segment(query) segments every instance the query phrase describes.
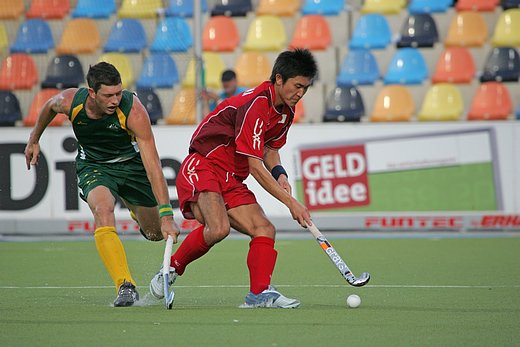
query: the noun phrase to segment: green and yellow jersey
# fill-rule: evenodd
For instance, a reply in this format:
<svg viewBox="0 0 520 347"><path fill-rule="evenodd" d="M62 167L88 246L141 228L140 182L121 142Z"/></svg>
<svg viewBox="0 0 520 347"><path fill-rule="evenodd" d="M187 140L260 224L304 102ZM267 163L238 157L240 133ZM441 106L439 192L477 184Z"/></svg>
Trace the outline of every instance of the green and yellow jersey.
<svg viewBox="0 0 520 347"><path fill-rule="evenodd" d="M72 124L73 130L78 142L78 153L76 160L99 163L112 163L126 161L139 155L139 149L134 135L127 127L127 120L133 105L133 93L123 89L121 102L115 113L111 115L106 115L99 119L92 119L87 116L85 106L88 95L88 88L79 88L74 97L68 116Z"/></svg>

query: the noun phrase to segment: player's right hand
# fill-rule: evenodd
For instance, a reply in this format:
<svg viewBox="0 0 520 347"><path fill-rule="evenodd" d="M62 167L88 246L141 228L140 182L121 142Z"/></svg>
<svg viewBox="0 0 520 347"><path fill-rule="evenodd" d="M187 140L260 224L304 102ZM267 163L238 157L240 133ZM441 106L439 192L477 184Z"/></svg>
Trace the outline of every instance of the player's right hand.
<svg viewBox="0 0 520 347"><path fill-rule="evenodd" d="M290 206L288 206L290 210L292 216L294 220L295 220L304 228L305 228L312 223L310 214L307 208L302 204L295 199L292 199L292 202Z"/></svg>
<svg viewBox="0 0 520 347"><path fill-rule="evenodd" d="M178 237L180 233L179 228L176 223L173 217L167 216L169 217L162 217L161 220L161 231L163 235L164 240L167 240L168 236L172 236L175 245L178 241Z"/></svg>
<svg viewBox="0 0 520 347"><path fill-rule="evenodd" d="M39 143L31 143L29 142L26 146L25 150L24 152L26 161L27 169L30 170L31 166L34 166L38 164L38 161L40 153L40 147Z"/></svg>

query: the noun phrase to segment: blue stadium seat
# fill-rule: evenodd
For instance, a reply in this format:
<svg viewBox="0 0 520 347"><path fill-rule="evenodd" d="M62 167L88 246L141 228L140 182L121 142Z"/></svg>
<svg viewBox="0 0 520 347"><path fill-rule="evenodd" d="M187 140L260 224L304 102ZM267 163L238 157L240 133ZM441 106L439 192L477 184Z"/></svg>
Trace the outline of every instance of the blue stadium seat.
<svg viewBox="0 0 520 347"><path fill-rule="evenodd" d="M82 65L78 58L73 55L60 55L53 58L50 62L47 69L45 78L41 85L42 88L56 88L60 89L71 88L75 88L84 83L85 79Z"/></svg>
<svg viewBox="0 0 520 347"><path fill-rule="evenodd" d="M410 14L429 13L443 13L447 11L452 4L454 0L411 0L408 6L408 10Z"/></svg>
<svg viewBox="0 0 520 347"><path fill-rule="evenodd" d="M391 41L392 33L386 17L380 14L368 14L360 17L357 22L351 39L348 46L351 48L384 49Z"/></svg>
<svg viewBox="0 0 520 347"><path fill-rule="evenodd" d="M225 15L228 16L246 16L248 12L252 12L253 8L251 0L217 0L214 5L214 6L211 10L211 16Z"/></svg>
<svg viewBox="0 0 520 347"><path fill-rule="evenodd" d="M10 91L0 90L0 126L15 126L16 121L22 120L22 114L19 102L16 96Z"/></svg>
<svg viewBox="0 0 520 347"><path fill-rule="evenodd" d="M104 52L113 52L134 53L141 52L146 46L146 33L139 19L126 18L117 20L113 25L107 41L104 47Z"/></svg>
<svg viewBox="0 0 520 347"><path fill-rule="evenodd" d="M19 25L15 41L9 50L14 53L20 52L29 53L47 53L49 49L53 49L55 46L50 27L46 21L41 19L29 19Z"/></svg>
<svg viewBox="0 0 520 347"><path fill-rule="evenodd" d="M439 37L435 21L431 15L426 13L419 14L412 14L408 16L403 24L400 35L400 37L396 44L397 48L408 47L433 47L435 43L439 41Z"/></svg>
<svg viewBox="0 0 520 347"><path fill-rule="evenodd" d="M304 4L301 11L303 15L314 14L318 14L328 16L333 16L338 15L345 7L345 0L305 0Z"/></svg>
<svg viewBox="0 0 520 347"><path fill-rule="evenodd" d="M137 89L150 88L170 88L179 82L179 76L176 64L175 63L168 53L155 53L150 55L145 59L140 76L136 83Z"/></svg>
<svg viewBox="0 0 520 347"><path fill-rule="evenodd" d="M136 91L137 96L143 105L146 109L150 118L150 122L155 125L159 119L163 118L163 112L162 105L160 99L156 93L152 89L148 88L144 89L139 89L139 87Z"/></svg>
<svg viewBox="0 0 520 347"><path fill-rule="evenodd" d="M512 47L494 47L489 53L484 64L483 73L480 79L481 82L493 81L506 82L515 82L519 80L520 74L520 56L516 49Z"/></svg>
<svg viewBox="0 0 520 347"><path fill-rule="evenodd" d="M376 60L372 53L369 50L361 48L363 49L353 49L348 52L341 66L340 72L336 79L336 83L338 86L361 85L373 85L380 77L379 68Z"/></svg>
<svg viewBox="0 0 520 347"><path fill-rule="evenodd" d="M116 4L115 0L78 0L76 6L72 12L72 18L79 18L81 17L86 18L99 19L108 18L116 12Z"/></svg>
<svg viewBox="0 0 520 347"><path fill-rule="evenodd" d="M520 120L520 105L516 111L516 119L519 120Z"/></svg>
<svg viewBox="0 0 520 347"><path fill-rule="evenodd" d="M165 11L165 16L189 17L193 17L194 5L194 0L170 0L168 6ZM202 12L206 13L208 10L207 0L201 0Z"/></svg>
<svg viewBox="0 0 520 347"><path fill-rule="evenodd" d="M331 92L326 101L326 110L322 120L325 122L359 122L365 113L365 109L362 97L356 87L352 86L347 86L343 87L337 87L333 90Z"/></svg>
<svg viewBox="0 0 520 347"><path fill-rule="evenodd" d="M520 8L520 0L502 0L501 2L501 6L503 9L504 10L515 8Z"/></svg>
<svg viewBox="0 0 520 347"><path fill-rule="evenodd" d="M428 70L424 58L418 49L414 48L403 48L397 50L394 54L388 68L388 70L384 78L385 84L421 84L424 80L428 78Z"/></svg>
<svg viewBox="0 0 520 347"><path fill-rule="evenodd" d="M155 37L150 48L151 52L185 52L194 45L190 29L185 19L178 17L167 17L160 21L157 27Z"/></svg>

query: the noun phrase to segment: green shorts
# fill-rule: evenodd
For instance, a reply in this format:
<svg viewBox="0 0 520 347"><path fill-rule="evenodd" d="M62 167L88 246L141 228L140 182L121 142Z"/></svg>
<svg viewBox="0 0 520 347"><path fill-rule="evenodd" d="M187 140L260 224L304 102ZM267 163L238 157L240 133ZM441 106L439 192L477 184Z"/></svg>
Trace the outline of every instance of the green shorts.
<svg viewBox="0 0 520 347"><path fill-rule="evenodd" d="M76 160L76 166L78 181L78 185L81 198L86 201L88 195L91 190L98 186L103 186L109 188L113 195L118 196L133 205L139 206L150 207L156 206L157 203L140 156L139 155L131 159L123 162L113 163L87 163L81 160Z"/></svg>

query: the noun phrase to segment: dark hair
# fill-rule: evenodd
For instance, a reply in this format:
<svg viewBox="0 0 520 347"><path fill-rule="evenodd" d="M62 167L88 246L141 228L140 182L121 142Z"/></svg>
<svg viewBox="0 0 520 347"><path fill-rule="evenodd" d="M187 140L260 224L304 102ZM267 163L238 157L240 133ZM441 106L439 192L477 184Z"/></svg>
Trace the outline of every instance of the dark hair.
<svg viewBox="0 0 520 347"><path fill-rule="evenodd" d="M101 88L101 85L113 86L117 85L121 83L121 77L119 72L112 64L105 62L101 62L90 66L86 77L88 85L91 88L96 92Z"/></svg>
<svg viewBox="0 0 520 347"><path fill-rule="evenodd" d="M272 83L275 83L277 74L280 74L284 83L290 78L298 76L309 77L307 78L313 79L317 73L317 64L311 52L306 49L296 49L292 51L285 51L278 55L273 67L270 79Z"/></svg>
<svg viewBox="0 0 520 347"><path fill-rule="evenodd" d="M236 79L236 73L232 70L225 70L222 74L221 78L221 82L228 82Z"/></svg>

